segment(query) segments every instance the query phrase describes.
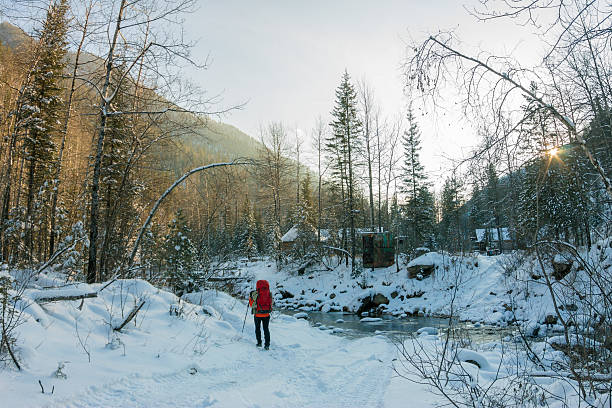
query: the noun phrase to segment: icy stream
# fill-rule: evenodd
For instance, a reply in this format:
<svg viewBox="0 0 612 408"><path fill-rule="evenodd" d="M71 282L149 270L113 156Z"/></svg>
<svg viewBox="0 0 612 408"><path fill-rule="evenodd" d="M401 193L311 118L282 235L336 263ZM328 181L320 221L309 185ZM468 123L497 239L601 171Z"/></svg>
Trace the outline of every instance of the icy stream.
<svg viewBox="0 0 612 408"><path fill-rule="evenodd" d="M447 330L449 326L449 318L427 317L404 317L398 318L391 316L383 316L381 320L371 321L363 321L358 315L339 312L325 312L315 311L305 312L290 310L283 310L282 314L295 315L299 313L307 313L309 322L322 330L330 330L335 334L351 338L361 338L379 334L393 337L412 334L424 327L432 327L442 331ZM473 341L480 343L499 340L504 337L513 334L513 328L506 328L462 322L455 322L455 329L465 329L464 333Z"/></svg>

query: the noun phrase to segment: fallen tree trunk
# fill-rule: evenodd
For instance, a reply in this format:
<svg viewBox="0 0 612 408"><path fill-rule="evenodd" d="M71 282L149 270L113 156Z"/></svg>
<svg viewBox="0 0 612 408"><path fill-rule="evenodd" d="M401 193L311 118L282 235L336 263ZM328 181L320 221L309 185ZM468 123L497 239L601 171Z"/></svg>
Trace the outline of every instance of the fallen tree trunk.
<svg viewBox="0 0 612 408"><path fill-rule="evenodd" d="M45 302L64 301L81 300L79 299L92 298L97 297L98 292L90 292L88 293L77 294L71 295L64 295L60 294L48 296L35 297L35 302Z"/></svg>
<svg viewBox="0 0 612 408"><path fill-rule="evenodd" d="M209 276L208 281L213 282L219 282L235 280L244 280L249 278L243 277L210 277Z"/></svg>
<svg viewBox="0 0 612 408"><path fill-rule="evenodd" d="M139 311L144 305L146 300L142 300L138 305L136 305L124 320L119 326L113 328L114 331L121 331L136 315Z"/></svg>

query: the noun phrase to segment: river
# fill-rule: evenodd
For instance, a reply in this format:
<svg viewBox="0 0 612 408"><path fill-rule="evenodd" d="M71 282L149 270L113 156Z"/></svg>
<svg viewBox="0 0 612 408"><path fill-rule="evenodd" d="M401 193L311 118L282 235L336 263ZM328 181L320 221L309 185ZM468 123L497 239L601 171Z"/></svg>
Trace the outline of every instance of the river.
<svg viewBox="0 0 612 408"><path fill-rule="evenodd" d="M292 310L283 310L282 314L295 315L299 313L307 313L310 324L323 330L328 330L335 334L351 338L358 338L380 334L390 337L404 336L413 334L422 327L433 327L442 332L449 329L449 318L427 317L396 317L383 315L380 321L363 321L358 315L339 312L325 312L316 311L304 312ZM465 322L452 321L454 329L462 331L461 335L477 343L482 343L492 341L498 341L502 338L515 333L513 328L503 328Z"/></svg>

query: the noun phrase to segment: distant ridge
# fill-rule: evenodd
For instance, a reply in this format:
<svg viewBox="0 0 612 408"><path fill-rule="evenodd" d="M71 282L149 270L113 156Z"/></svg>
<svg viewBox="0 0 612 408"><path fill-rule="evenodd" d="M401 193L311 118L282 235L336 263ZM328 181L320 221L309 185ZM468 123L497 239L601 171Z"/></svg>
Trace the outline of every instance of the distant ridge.
<svg viewBox="0 0 612 408"><path fill-rule="evenodd" d="M7 22L2 22L0 25L0 42L4 45L9 47L13 49L17 49L31 40L31 38L22 30L18 27L11 24Z"/></svg>
<svg viewBox="0 0 612 408"><path fill-rule="evenodd" d="M208 118L205 126L195 129L195 133L181 137L183 144L191 150L224 157L230 159L241 157L251 157L256 155L260 144L257 140L240 130L234 126ZM18 27L8 22L2 22L0 25L0 42L4 45L16 50L31 41L31 37ZM70 52L68 57L70 61L74 62L74 56ZM91 56L91 62L99 58Z"/></svg>

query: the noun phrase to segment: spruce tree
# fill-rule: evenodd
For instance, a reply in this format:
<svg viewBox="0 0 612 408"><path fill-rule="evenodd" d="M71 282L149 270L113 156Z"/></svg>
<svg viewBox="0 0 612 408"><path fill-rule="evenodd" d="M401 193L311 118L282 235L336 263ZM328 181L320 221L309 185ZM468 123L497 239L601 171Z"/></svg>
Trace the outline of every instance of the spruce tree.
<svg viewBox="0 0 612 408"><path fill-rule="evenodd" d="M298 233L293 248L293 256L300 261L311 261L316 259L317 255L317 233L314 208L312 197L312 190L310 177L310 173L307 172L302 184L302 196L301 200L297 206L297 216L296 225Z"/></svg>
<svg viewBox="0 0 612 408"><path fill-rule="evenodd" d="M180 208L175 214L175 216L168 226L168 231L165 237L163 246L166 266L166 282L172 289L176 293L180 295L186 291L191 291L200 287L202 282L196 269L195 254L195 249L190 238L191 232L183 212Z"/></svg>
<svg viewBox="0 0 612 408"><path fill-rule="evenodd" d="M234 249L237 253L250 259L257 255L257 251L256 234L257 234L254 214L250 200L246 197L240 220L238 222L234 231Z"/></svg>
<svg viewBox="0 0 612 408"><path fill-rule="evenodd" d="M139 217L133 205L133 197L136 187L128 176L128 168L130 136L134 124L131 116L125 115L113 115L107 120L106 127L107 138L104 144L101 165L100 198L102 213L101 221L102 233L101 251L99 257L99 271L100 277L103 281L117 264L121 264L122 258L127 251L126 246L129 238L126 234L130 228L119 228L117 227ZM118 89L112 108L117 111L130 110L129 97L124 89Z"/></svg>
<svg viewBox="0 0 612 408"><path fill-rule="evenodd" d="M440 223L438 224L439 232L442 242L448 250L455 251L463 249L463 237L464 233L461 223L462 193L461 193L462 185L455 175L446 179L443 188L440 201L441 219Z"/></svg>
<svg viewBox="0 0 612 408"><path fill-rule="evenodd" d="M428 189L427 179L425 173L424 168L420 160L419 153L421 149L420 132L411 107L410 107L407 114L408 128L404 133L402 138L405 156L402 177L402 191L406 197L406 203L403 208L406 226L405 231L409 240L409 247L414 248L423 244L430 237L433 232L435 221L433 208L434 202L433 196Z"/></svg>
<svg viewBox="0 0 612 408"><path fill-rule="evenodd" d="M164 242L161 237L160 226L152 222L144 234L141 245L141 264L144 269L143 272L149 281L154 282L159 276L162 267L165 251L158 250L163 247Z"/></svg>
<svg viewBox="0 0 612 408"><path fill-rule="evenodd" d="M497 244L499 249L502 250L502 243L503 239L502 232L502 226L501 203L502 195L500 183L495 166L490 160L487 164L485 172L486 186L484 198L485 198L485 212L487 220L484 226L488 229L494 230L498 240Z"/></svg>
<svg viewBox="0 0 612 408"><path fill-rule="evenodd" d="M26 244L31 256L33 251L33 225L37 224L44 228L38 228L42 235L40 242L44 245L47 234L45 218L45 187L51 187L55 151L56 147L54 141L60 130L60 120L63 114L62 85L67 49L67 26L66 15L68 8L68 0L58 0L52 2L49 6L36 48L30 82L24 91L23 106L22 112L25 117L20 121L25 132L24 153L27 166L26 237ZM39 256L44 251L39 250Z"/></svg>
<svg viewBox="0 0 612 408"><path fill-rule="evenodd" d="M355 190L356 186L355 173L357 153L360 149L360 135L362 131L362 125L359 119L357 109L358 104L356 91L350 80L349 74L345 71L340 84L336 90L336 99L334 108L332 112L333 120L330 124L333 132L326 142L326 149L335 157L335 161L332 176L340 186L342 191L343 214L341 214L342 219L349 219L350 237L351 268L354 275L355 271L356 237L355 230ZM344 191L348 199L346 205L344 205L345 200Z"/></svg>

